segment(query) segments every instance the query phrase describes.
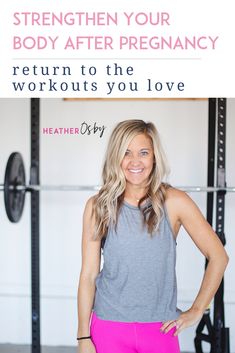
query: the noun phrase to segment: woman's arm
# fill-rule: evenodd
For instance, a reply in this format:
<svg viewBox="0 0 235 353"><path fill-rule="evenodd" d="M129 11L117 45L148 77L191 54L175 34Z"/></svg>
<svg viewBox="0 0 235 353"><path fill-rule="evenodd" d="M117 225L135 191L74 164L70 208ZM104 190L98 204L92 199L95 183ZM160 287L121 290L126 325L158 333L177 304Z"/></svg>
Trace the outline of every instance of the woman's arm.
<svg viewBox="0 0 235 353"><path fill-rule="evenodd" d="M90 335L90 318L94 300L95 292L95 280L100 270L100 240L93 241L92 239L94 227L94 218L92 218L92 209L93 197L88 200L84 211L83 220L82 245L82 264L79 281L77 302L78 306L78 329L77 333L78 337Z"/></svg>
<svg viewBox="0 0 235 353"><path fill-rule="evenodd" d="M176 213L176 218L183 226L198 248L207 259L208 263L199 291L190 309L187 311L181 314L177 321L177 330L175 334L177 334L183 329L196 323L202 316L205 310L212 300L221 282L226 267L228 263L228 256L220 240L202 214L198 207L190 197L184 192L173 188L169 193L169 201L171 209ZM163 325L163 331L168 332L175 324L175 322L168 322Z"/></svg>

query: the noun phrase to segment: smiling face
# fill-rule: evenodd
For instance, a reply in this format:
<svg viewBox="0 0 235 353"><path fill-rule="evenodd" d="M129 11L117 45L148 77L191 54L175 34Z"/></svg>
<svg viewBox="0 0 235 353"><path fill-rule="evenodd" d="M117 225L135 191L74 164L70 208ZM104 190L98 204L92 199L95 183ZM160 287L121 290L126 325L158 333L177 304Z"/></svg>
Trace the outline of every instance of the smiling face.
<svg viewBox="0 0 235 353"><path fill-rule="evenodd" d="M144 134L139 134L132 139L127 149L124 157L121 164L122 171L123 171L125 176L127 185L129 186L133 185L134 186L145 187L151 173L153 167L154 159L154 153L151 139Z"/></svg>

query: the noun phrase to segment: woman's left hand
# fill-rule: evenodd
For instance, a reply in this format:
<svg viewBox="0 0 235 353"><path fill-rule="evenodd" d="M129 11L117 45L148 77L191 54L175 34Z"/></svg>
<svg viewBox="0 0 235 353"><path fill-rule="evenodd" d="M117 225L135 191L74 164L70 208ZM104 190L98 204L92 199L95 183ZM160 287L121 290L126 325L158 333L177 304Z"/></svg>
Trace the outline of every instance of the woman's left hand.
<svg viewBox="0 0 235 353"><path fill-rule="evenodd" d="M161 332L166 333L172 329L174 327L176 327L176 332L175 330L174 336L176 336L184 329L195 324L202 318L204 311L198 310L199 309L190 308L190 309L186 311L181 313L177 320L171 320L164 322L162 326L161 327Z"/></svg>

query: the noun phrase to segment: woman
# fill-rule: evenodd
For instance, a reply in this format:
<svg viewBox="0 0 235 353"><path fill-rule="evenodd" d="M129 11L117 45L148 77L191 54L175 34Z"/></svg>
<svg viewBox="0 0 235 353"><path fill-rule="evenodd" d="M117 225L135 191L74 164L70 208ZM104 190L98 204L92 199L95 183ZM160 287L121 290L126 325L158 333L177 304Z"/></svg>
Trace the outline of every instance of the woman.
<svg viewBox="0 0 235 353"><path fill-rule="evenodd" d="M78 292L78 353L179 353L178 334L185 328L198 322L211 301L220 283L228 261L228 257L220 241L195 204L187 194L163 182L167 172L165 159L158 133L154 125L140 120L129 120L118 123L109 140L103 171L103 184L98 194L88 200L84 211L82 243L82 264ZM182 312L177 308L176 278L175 273L176 239L181 225L183 226L201 252L208 260L208 265L198 294L188 311ZM103 248L104 262L100 272L101 248Z"/></svg>

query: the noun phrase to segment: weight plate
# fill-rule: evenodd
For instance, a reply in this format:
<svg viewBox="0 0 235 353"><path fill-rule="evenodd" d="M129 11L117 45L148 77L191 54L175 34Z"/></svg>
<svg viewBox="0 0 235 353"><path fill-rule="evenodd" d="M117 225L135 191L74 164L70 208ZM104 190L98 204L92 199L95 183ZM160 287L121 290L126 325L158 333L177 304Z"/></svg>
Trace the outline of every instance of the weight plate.
<svg viewBox="0 0 235 353"><path fill-rule="evenodd" d="M16 190L16 186L21 185L25 185L25 170L23 160L21 154L17 152L13 152L10 156L8 160L5 173L4 184L4 199L6 212L9 220L14 223L18 222L20 219L23 211L25 198L25 190Z"/></svg>

